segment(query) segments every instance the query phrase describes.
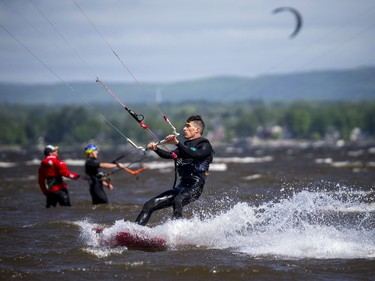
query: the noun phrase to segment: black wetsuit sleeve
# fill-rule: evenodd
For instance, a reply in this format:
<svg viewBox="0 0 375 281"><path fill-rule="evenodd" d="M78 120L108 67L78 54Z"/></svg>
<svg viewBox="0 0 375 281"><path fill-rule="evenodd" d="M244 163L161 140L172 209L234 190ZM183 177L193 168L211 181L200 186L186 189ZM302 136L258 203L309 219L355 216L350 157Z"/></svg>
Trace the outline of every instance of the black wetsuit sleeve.
<svg viewBox="0 0 375 281"><path fill-rule="evenodd" d="M157 148L155 151L156 154L160 157L164 159L173 159L173 158L171 154L171 152L167 151Z"/></svg>

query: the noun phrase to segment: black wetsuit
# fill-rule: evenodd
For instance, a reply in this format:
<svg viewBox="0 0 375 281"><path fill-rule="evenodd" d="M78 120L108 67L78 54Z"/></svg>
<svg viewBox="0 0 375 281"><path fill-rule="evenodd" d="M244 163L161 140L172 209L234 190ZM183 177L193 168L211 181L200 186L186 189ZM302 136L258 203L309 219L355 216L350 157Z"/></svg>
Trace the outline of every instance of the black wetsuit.
<svg viewBox="0 0 375 281"><path fill-rule="evenodd" d="M91 158L91 157L86 160L85 166L85 170L89 184L91 197L92 197L92 204L96 205L97 204L106 204L108 203L108 199L106 194L104 190L102 180L100 180L100 176L99 172L100 162L95 158Z"/></svg>
<svg viewBox="0 0 375 281"><path fill-rule="evenodd" d="M173 206L173 219L177 219L182 217L182 209L185 205L198 199L202 193L210 163L212 162L214 152L211 145L207 139L201 137L193 140L187 140L183 143L179 142L177 145L177 149L173 151L173 153L157 148L156 152L161 158L170 159L175 159L175 169L179 176L179 183L171 189L164 192L146 202L136 220L137 223L144 226L149 220L153 212L157 210ZM174 152L178 157L173 157Z"/></svg>

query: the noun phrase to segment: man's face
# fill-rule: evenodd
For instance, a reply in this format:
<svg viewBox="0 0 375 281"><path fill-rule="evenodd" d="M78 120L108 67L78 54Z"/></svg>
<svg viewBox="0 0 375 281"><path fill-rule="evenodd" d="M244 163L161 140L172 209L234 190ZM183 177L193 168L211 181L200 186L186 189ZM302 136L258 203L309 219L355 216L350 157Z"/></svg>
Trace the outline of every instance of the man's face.
<svg viewBox="0 0 375 281"><path fill-rule="evenodd" d="M193 122L190 122L186 123L183 129L183 132L185 139L189 140L192 139L199 137L199 128L195 126L195 123Z"/></svg>
<svg viewBox="0 0 375 281"><path fill-rule="evenodd" d="M94 150L93 152L92 150L91 157L92 157L96 159L98 156L98 150Z"/></svg>

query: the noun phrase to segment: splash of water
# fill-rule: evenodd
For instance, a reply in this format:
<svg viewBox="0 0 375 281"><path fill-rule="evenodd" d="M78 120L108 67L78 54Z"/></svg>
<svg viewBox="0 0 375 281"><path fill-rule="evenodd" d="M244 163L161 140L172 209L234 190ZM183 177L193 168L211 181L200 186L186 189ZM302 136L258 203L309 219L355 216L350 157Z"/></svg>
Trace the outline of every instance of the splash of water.
<svg viewBox="0 0 375 281"><path fill-rule="evenodd" d="M121 230L146 233L151 235L164 237L173 248L182 245L192 245L225 250L257 257L296 258L294 259L311 258L325 259L338 258L350 259L361 258L371 259L375 257L375 205L367 193L361 191L343 190L336 192L303 190L297 193L293 193L277 201L270 201L256 206L244 202L240 202L216 214L211 214L203 218L195 216L189 219L185 219L170 221L152 228L139 226L131 222L117 221L102 234L110 236ZM82 237L86 244L96 248L101 246L91 229L96 226L88 222L81 222Z"/></svg>

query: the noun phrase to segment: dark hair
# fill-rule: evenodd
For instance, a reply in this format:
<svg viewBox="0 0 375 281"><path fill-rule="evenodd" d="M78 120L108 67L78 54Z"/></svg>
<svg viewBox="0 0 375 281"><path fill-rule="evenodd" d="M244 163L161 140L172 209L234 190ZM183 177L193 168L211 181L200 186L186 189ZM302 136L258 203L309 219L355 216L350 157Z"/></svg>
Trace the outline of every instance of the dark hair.
<svg viewBox="0 0 375 281"><path fill-rule="evenodd" d="M196 126L200 129L200 134L202 135L204 131L205 127L205 124L200 115L193 115L188 118L186 122L194 122Z"/></svg>

